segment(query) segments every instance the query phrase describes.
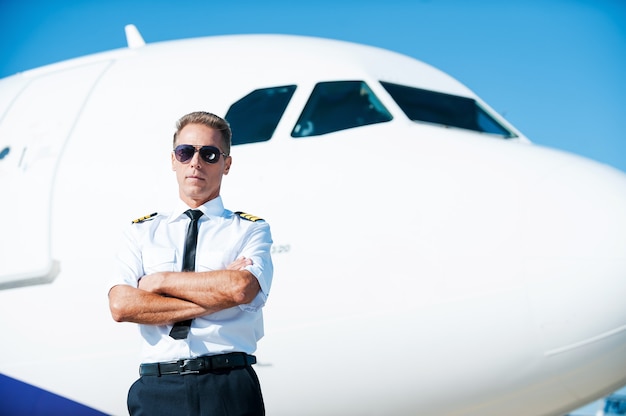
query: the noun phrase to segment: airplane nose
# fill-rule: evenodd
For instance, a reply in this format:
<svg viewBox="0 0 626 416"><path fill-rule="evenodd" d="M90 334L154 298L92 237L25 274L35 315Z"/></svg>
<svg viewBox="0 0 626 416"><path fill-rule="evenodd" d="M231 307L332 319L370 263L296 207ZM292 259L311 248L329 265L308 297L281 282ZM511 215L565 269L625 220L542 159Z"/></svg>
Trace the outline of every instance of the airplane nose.
<svg viewBox="0 0 626 416"><path fill-rule="evenodd" d="M568 391L581 395L592 386L599 391L609 392L626 383L626 255L626 174L607 166L573 156L567 156L562 162L532 185L536 203L526 209L526 222L522 232L525 254L523 267L529 301L548 369L562 374L566 368L576 368L574 377L563 377L562 382ZM613 381L613 385L600 383L601 379Z"/></svg>

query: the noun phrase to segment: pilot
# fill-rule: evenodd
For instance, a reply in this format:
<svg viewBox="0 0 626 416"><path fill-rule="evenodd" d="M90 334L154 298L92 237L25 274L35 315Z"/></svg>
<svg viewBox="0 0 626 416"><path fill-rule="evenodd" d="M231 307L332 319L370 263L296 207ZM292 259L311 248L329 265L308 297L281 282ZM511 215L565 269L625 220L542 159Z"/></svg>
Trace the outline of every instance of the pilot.
<svg viewBox="0 0 626 416"><path fill-rule="evenodd" d="M181 117L176 124L171 161L178 183L179 199L168 214L154 213L133 221L125 232L117 258L117 268L109 293L109 305L113 319L118 322L132 322L138 324L142 340L140 377L130 388L127 402L130 415L264 415L265 411L260 385L252 366L256 361L254 354L257 342L263 335L262 309L267 299L272 281L273 267L270 252L272 241L269 224L258 217L225 209L220 194L222 178L230 171L232 160L230 155L231 129L225 120L211 113L195 112Z"/></svg>

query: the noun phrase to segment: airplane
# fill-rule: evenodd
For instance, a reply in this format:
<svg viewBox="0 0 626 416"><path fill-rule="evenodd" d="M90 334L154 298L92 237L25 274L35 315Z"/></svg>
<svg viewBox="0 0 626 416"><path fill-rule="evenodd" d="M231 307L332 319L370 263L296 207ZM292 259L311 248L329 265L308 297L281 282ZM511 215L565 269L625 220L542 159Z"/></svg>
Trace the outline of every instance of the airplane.
<svg viewBox="0 0 626 416"><path fill-rule="evenodd" d="M125 395L138 374L139 336L136 325L113 322L106 298L122 227L135 218L171 207L177 197L176 182L169 163L174 122L184 114L203 109L226 117L233 129L232 167L221 188L226 207L262 217L272 225L275 276L264 315L265 333L255 354L268 415L561 415L626 386L626 173L567 152L536 145L465 85L424 62L389 50L337 40L287 35L232 35L146 43L134 26L126 27L129 46L32 69L0 80L0 176L2 239L0 283L0 358L0 409L12 414L127 414Z"/></svg>

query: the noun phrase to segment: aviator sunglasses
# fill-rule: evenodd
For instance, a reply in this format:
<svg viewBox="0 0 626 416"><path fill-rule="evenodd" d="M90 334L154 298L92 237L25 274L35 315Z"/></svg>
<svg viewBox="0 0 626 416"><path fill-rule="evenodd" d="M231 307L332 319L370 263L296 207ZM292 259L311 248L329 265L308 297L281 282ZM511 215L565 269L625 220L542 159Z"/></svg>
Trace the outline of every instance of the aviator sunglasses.
<svg viewBox="0 0 626 416"><path fill-rule="evenodd" d="M177 145L174 151L174 153L177 160L182 163L186 163L190 161L195 153L197 151L204 162L211 164L216 163L219 159L220 155L223 155L226 159L227 155L220 151L217 147L211 146L195 146L187 144Z"/></svg>

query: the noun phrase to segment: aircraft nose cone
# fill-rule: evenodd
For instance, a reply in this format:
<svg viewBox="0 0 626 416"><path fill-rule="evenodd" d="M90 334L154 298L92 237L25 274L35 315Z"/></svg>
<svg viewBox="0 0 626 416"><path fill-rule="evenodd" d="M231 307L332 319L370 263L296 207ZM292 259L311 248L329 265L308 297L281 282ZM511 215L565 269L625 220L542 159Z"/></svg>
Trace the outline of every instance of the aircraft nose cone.
<svg viewBox="0 0 626 416"><path fill-rule="evenodd" d="M556 370L574 362L578 372L566 388L577 391L576 379L580 383L594 383L597 377L611 375L616 387L626 382L626 257L626 174L612 168L579 158L573 157L555 167L549 174L533 183L536 204L529 205L526 211L527 221L522 233L526 255L523 265L530 305L539 333L545 357ZM597 385L598 390L610 387Z"/></svg>

